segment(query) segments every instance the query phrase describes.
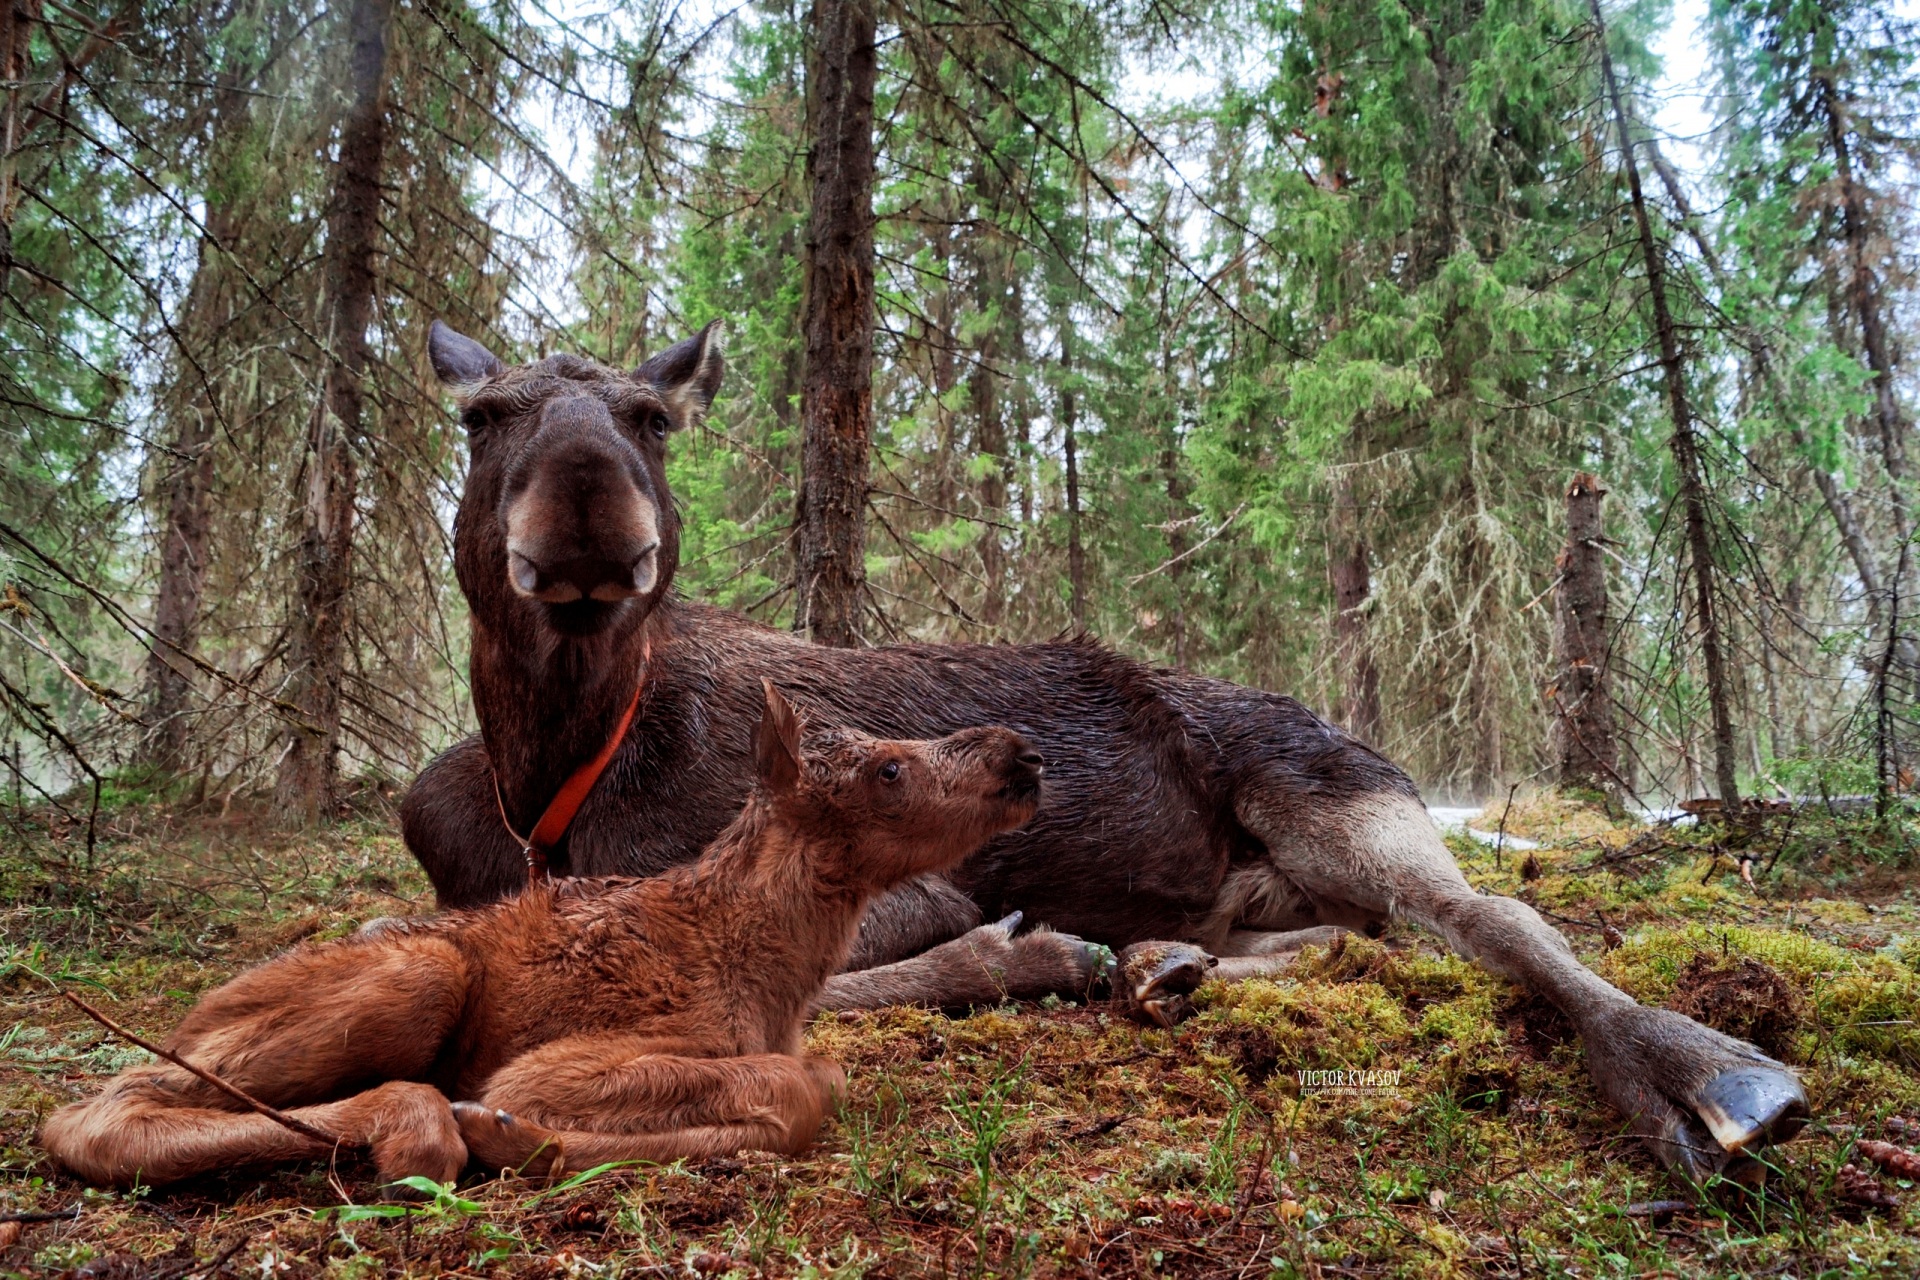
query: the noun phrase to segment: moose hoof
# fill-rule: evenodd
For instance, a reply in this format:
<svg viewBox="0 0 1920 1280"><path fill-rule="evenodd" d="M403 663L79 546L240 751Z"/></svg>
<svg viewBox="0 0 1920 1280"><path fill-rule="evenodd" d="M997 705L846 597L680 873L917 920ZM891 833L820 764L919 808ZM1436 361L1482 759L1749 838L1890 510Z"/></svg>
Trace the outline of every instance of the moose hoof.
<svg viewBox="0 0 1920 1280"><path fill-rule="evenodd" d="M1032 1001L1051 995L1083 998L1112 963L1112 952L1102 945L1043 927L1017 934L1025 915L1017 910L995 923L978 926L945 946L957 949L985 968L1000 998Z"/></svg>
<svg viewBox="0 0 1920 1280"><path fill-rule="evenodd" d="M1200 948L1184 943L1149 941L1134 944L1121 952L1117 994L1135 1020L1169 1029L1195 1012L1190 997L1219 961Z"/></svg>
<svg viewBox="0 0 1920 1280"><path fill-rule="evenodd" d="M1749 1065L1724 1072L1705 1085L1695 1102L1697 1112L1717 1143L1729 1153L1744 1154L1793 1138L1809 1116L1807 1096L1799 1081L1783 1070Z"/></svg>
<svg viewBox="0 0 1920 1280"><path fill-rule="evenodd" d="M1698 1184L1716 1177L1754 1183L1764 1176L1765 1167L1756 1157L1770 1145L1793 1138L1810 1113L1805 1090L1791 1070L1746 1044L1668 1010L1628 1006L1603 1016L1587 1028L1588 1063L1602 1094L1629 1122L1662 1164Z"/></svg>

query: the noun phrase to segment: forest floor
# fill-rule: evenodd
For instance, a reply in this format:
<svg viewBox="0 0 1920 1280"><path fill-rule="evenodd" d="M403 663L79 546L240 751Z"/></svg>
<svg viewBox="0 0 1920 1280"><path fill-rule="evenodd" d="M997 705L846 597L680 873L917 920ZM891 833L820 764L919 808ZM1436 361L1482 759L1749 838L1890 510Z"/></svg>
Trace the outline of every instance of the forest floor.
<svg viewBox="0 0 1920 1280"><path fill-rule="evenodd" d="M1011 1005L956 1018L907 1009L817 1019L808 1043L848 1067L851 1098L803 1159L767 1157L591 1172L554 1188L478 1178L413 1205L389 1204L364 1165L236 1172L161 1191L91 1192L51 1169L31 1139L42 1116L143 1057L50 993L56 978L135 1031L160 1038L202 991L292 943L342 936L370 917L427 911L431 896L385 820L304 838L273 834L248 816L182 817L146 804L111 811L89 871L78 829L14 826L0 861L0 1215L59 1214L55 1220L0 1222L0 1273L193 1280L208 1276L1072 1275L1291 1276L1920 1275L1920 1188L1874 1168L1853 1148L1860 1138L1920 1146L1920 905L1914 830L1804 812L1744 833L1613 824L1597 813L1542 799L1514 806L1505 830L1543 843L1523 854L1449 836L1475 884L1551 911L1586 961L1642 1000L1688 1008L1802 1068L1818 1119L1781 1150L1763 1195L1728 1185L1699 1194L1664 1175L1596 1097L1560 1016L1413 935L1310 953L1286 980L1203 989L1200 1015L1171 1032L1141 1029L1102 1004ZM1301 1071L1378 1070L1360 1092L1302 1091ZM1736 845L1757 856L1752 888L1739 876Z"/></svg>

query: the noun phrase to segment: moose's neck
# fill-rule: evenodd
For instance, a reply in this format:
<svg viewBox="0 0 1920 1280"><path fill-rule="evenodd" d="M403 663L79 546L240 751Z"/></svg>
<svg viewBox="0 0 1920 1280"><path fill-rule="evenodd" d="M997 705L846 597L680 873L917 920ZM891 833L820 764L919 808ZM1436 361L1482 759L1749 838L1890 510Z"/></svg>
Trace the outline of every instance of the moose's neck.
<svg viewBox="0 0 1920 1280"><path fill-rule="evenodd" d="M669 604L664 598L638 626L614 627L590 637L567 637L517 614L493 626L474 616L471 665L476 711L507 816L517 831L528 832L568 777L604 749L645 678L651 659L667 633Z"/></svg>

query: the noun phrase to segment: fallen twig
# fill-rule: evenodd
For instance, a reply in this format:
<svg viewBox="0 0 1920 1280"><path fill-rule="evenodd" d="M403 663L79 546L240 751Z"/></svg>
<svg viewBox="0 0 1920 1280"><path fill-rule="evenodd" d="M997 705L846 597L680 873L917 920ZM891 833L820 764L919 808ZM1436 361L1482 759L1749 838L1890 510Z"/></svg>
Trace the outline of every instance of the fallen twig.
<svg viewBox="0 0 1920 1280"><path fill-rule="evenodd" d="M1517 780L1511 787L1498 826L1494 851L1496 870L1501 869L1501 864L1508 818L1512 807L1513 799L1519 783Z"/></svg>
<svg viewBox="0 0 1920 1280"><path fill-rule="evenodd" d="M1655 1201L1629 1203L1623 1211L1629 1216L1650 1218L1656 1226L1663 1225L1675 1215L1691 1211L1694 1207L1690 1202L1673 1200L1655 1200Z"/></svg>
<svg viewBox="0 0 1920 1280"><path fill-rule="evenodd" d="M245 1233L211 1259L204 1263L191 1259L170 1268L165 1268L153 1273L152 1280L183 1280L187 1276L202 1272L216 1275L245 1245L249 1238Z"/></svg>
<svg viewBox="0 0 1920 1280"><path fill-rule="evenodd" d="M0 1223L11 1223L30 1224L60 1221L77 1221L81 1215L84 1206L77 1204L69 1209L57 1211L33 1211L0 1213Z"/></svg>
<svg viewBox="0 0 1920 1280"><path fill-rule="evenodd" d="M61 990L62 996L112 1033L148 1052L183 1069L252 1110L301 1135L337 1147L363 1149L367 1144L332 1133L274 1108L211 1072L197 1066L175 1053L149 1041L123 1027L69 991Z"/></svg>

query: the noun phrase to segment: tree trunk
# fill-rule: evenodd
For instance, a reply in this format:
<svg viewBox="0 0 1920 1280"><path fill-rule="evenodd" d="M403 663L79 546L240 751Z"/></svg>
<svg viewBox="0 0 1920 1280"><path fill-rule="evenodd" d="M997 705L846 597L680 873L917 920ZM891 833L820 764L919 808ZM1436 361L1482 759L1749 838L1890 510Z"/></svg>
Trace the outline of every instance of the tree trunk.
<svg viewBox="0 0 1920 1280"><path fill-rule="evenodd" d="M955 308L953 277L955 263L951 230L944 220L933 231L933 253L940 270L940 282L933 286L934 294L928 307L931 372L939 446L935 484L935 503L941 513L956 511L956 416L950 393L958 383Z"/></svg>
<svg viewBox="0 0 1920 1280"><path fill-rule="evenodd" d="M1169 506L1166 537L1169 565L1166 576L1173 597L1167 622L1169 642L1174 666L1185 669L1190 665L1188 629L1184 606L1184 578L1189 567L1187 556L1191 544L1186 531L1192 512L1187 500L1190 485L1180 472L1181 454L1178 423L1176 418L1168 423L1166 440L1160 459Z"/></svg>
<svg viewBox="0 0 1920 1280"><path fill-rule="evenodd" d="M1861 581L1867 599L1870 624L1877 627L1883 604L1878 570L1848 494L1840 488L1835 475L1810 464L1811 475ZM1719 255L1698 224L1682 183L1652 138L1644 139L1652 165L1710 273L1724 286L1725 276ZM1785 399L1770 341L1762 330L1738 323L1739 333L1753 360L1754 369L1779 401ZM1797 420L1787 424L1792 441L1804 457L1813 453L1805 429Z"/></svg>
<svg viewBox="0 0 1920 1280"><path fill-rule="evenodd" d="M6 86L0 94L0 295L10 288L13 259L11 225L20 200L16 179L17 156L23 141L27 122L24 116L24 94L32 22L23 0L0 0L0 79Z"/></svg>
<svg viewBox="0 0 1920 1280"><path fill-rule="evenodd" d="M1551 737L1559 786L1592 788L1617 798L1625 788L1620 776L1608 676L1609 665L1607 595L1601 504L1606 491L1594 475L1579 472L1567 488L1567 541L1556 565L1554 650L1557 670L1550 695L1554 712Z"/></svg>
<svg viewBox="0 0 1920 1280"><path fill-rule="evenodd" d="M171 448L165 458L165 513L161 532L160 567L153 623L154 643L147 662L151 701L147 764L161 774L177 774L185 766L194 671L191 661L204 587L210 529L213 476L214 413L210 387L201 395L181 384L176 391L172 412L177 419ZM210 196L206 217L207 234L200 245L200 256L181 328L185 333L207 334L217 290L214 281L219 241L225 240L230 219ZM196 376L182 369L181 382Z"/></svg>
<svg viewBox="0 0 1920 1280"><path fill-rule="evenodd" d="M1373 746L1381 741L1381 708L1378 671L1372 650L1367 606L1371 595L1370 553L1347 467L1336 471L1332 484L1329 565L1334 602L1334 633L1338 671L1342 692L1339 717L1352 735Z"/></svg>
<svg viewBox="0 0 1920 1280"><path fill-rule="evenodd" d="M1086 626L1086 581L1077 444L1077 395L1074 385L1073 334L1071 317L1063 313L1060 322L1062 382L1060 405L1063 440L1068 531L1068 570L1070 593L1070 611L1076 631L1084 631Z"/></svg>
<svg viewBox="0 0 1920 1280"><path fill-rule="evenodd" d="M138 3L129 3L119 12L91 30L76 49L64 50L55 43L51 81L36 101L29 103L24 96L31 71L32 27L43 19L43 5L32 0L0 0L0 82L7 86L0 96L0 296L9 291L13 261L12 226L22 195L17 172L17 157L41 126L54 119L69 87L100 54L119 47L120 38L138 17Z"/></svg>
<svg viewBox="0 0 1920 1280"><path fill-rule="evenodd" d="M1855 312L1874 390L1874 413L1880 433L1897 540L1904 545L1910 534L1906 501L1905 427L1896 397L1894 368L1881 310L1878 287L1869 258L1867 217L1860 185L1854 179L1844 111L1830 76L1821 76L1820 86L1840 188L1849 267L1848 301ZM1893 590L1899 592L1904 584L1895 580Z"/></svg>
<svg viewBox="0 0 1920 1280"><path fill-rule="evenodd" d="M974 498L985 524L978 530L983 591L980 618L990 628L999 628L1004 620L1006 567L999 526L1007 514L1006 438L996 371L1001 357L998 332L1003 279L995 250L978 231L972 239L976 314L985 321L976 345L970 392L976 427L972 456L981 460Z"/></svg>
<svg viewBox="0 0 1920 1280"><path fill-rule="evenodd" d="M872 372L875 317L872 194L874 179L874 93L877 61L875 9L871 0L815 0L809 106L812 142L807 161L812 200L807 235L804 316L806 359L801 402L805 436L800 501L796 623L820 643L850 648L861 639L865 514L872 429Z"/></svg>
<svg viewBox="0 0 1920 1280"><path fill-rule="evenodd" d="M1869 257L1867 213L1861 185L1855 180L1844 109L1830 71L1817 78L1841 191L1848 264L1848 301L1857 318L1874 391L1874 416L1879 430L1897 555L1885 594L1887 637L1874 676L1876 774L1876 810L1883 819L1888 813L1897 784L1898 765L1892 740L1895 722L1893 703L1899 699L1894 671L1896 660L1911 666L1914 651L1900 634L1903 598L1912 550L1912 531L1907 503L1906 426L1896 397L1894 364L1882 313L1878 284Z"/></svg>
<svg viewBox="0 0 1920 1280"><path fill-rule="evenodd" d="M161 774L176 775L185 767L189 735L189 704L196 676L191 656L197 636L212 521L215 424L220 413L205 365L184 343L211 341L223 324L222 256L230 250L238 224L222 174L233 140L249 121L249 98L243 84L253 71L237 69L223 76L210 119L205 213L195 272L177 329L173 390L166 403L175 428L163 479L165 509L162 523L159 574L153 624L155 643L147 662L152 732L146 747L146 764Z"/></svg>
<svg viewBox="0 0 1920 1280"><path fill-rule="evenodd" d="M1678 337L1666 294L1664 257L1655 238L1644 195L1629 122L1608 47L1599 0L1590 0L1604 80L1614 115L1643 259L1673 430L1669 443L1679 474L1712 721L1716 781L1724 812L1730 817L1738 812L1737 757L1722 639L1717 619L1715 576L1705 483L1687 394Z"/></svg>
<svg viewBox="0 0 1920 1280"><path fill-rule="evenodd" d="M355 446L363 427L364 374L369 360L367 335L375 287L374 252L381 196L380 181L387 138L387 34L393 0L354 0L351 16L350 102L341 132L323 256L325 307L322 336L328 345L324 394L313 412L305 456L306 492L289 647L291 674L286 697L301 713L280 762L276 791L283 812L311 820L330 810L337 799L340 708L357 481Z"/></svg>

